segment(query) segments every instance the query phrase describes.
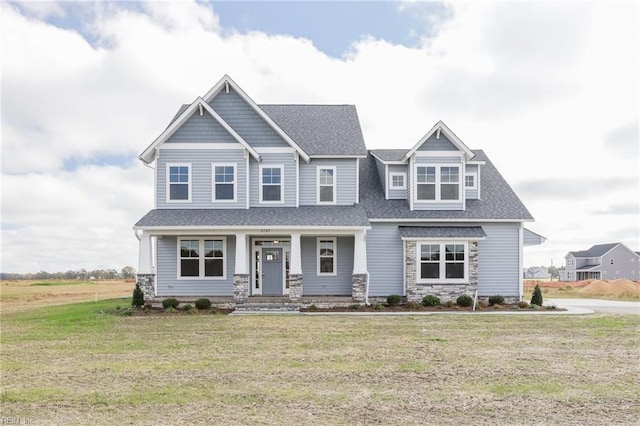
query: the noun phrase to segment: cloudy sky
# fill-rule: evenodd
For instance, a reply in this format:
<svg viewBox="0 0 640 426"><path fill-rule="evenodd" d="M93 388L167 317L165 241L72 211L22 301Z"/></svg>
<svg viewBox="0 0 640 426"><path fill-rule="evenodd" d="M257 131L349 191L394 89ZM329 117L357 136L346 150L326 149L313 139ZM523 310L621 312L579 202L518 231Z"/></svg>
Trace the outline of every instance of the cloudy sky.
<svg viewBox="0 0 640 426"><path fill-rule="evenodd" d="M549 238L544 245L525 249L525 266L562 264L566 252L616 240L640 251L639 209L639 8L636 1L568 2L541 1L452 3L418 2L149 2L24 2L1 2L2 272L64 271L70 269L118 268L137 264L137 242L130 227L153 206L153 173L135 158L163 130L180 105L201 96L226 72L258 103L305 103L356 104L368 148L411 147L440 118L472 149L484 149L536 218L529 228Z"/></svg>

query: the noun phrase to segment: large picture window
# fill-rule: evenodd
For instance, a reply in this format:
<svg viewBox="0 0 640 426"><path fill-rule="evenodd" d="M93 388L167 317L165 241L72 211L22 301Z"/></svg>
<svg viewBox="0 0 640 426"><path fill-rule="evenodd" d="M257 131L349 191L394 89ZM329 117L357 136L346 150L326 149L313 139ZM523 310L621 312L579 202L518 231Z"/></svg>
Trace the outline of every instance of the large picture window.
<svg viewBox="0 0 640 426"><path fill-rule="evenodd" d="M167 202L189 202L191 199L191 164L167 164Z"/></svg>
<svg viewBox="0 0 640 426"><path fill-rule="evenodd" d="M460 184L461 182L459 166L443 166L429 165L427 166L416 166L415 170L416 180L415 197L417 201L458 201L461 199L460 194Z"/></svg>
<svg viewBox="0 0 640 426"><path fill-rule="evenodd" d="M265 166L260 168L260 173L261 177L260 184L260 201L267 203L279 203L283 202L283 184L283 166Z"/></svg>
<svg viewBox="0 0 640 426"><path fill-rule="evenodd" d="M318 254L318 266L317 275L336 275L336 238L317 238Z"/></svg>
<svg viewBox="0 0 640 426"><path fill-rule="evenodd" d="M213 164L213 201L223 201L232 202L236 200L236 166L233 164Z"/></svg>
<svg viewBox="0 0 640 426"><path fill-rule="evenodd" d="M467 273L468 265L468 243L438 243L430 242L428 243L419 243L417 247L418 251L418 267L419 281L426 282L440 282L453 281L460 282L465 281L469 278Z"/></svg>
<svg viewBox="0 0 640 426"><path fill-rule="evenodd" d="M205 278L216 279L225 278L225 269L226 259L225 255L226 247L226 238L202 238L194 239L178 239L178 278Z"/></svg>
<svg viewBox="0 0 640 426"><path fill-rule="evenodd" d="M318 186L317 190L318 198L317 200L318 204L335 204L336 200L336 167L318 167L317 172L317 178Z"/></svg>

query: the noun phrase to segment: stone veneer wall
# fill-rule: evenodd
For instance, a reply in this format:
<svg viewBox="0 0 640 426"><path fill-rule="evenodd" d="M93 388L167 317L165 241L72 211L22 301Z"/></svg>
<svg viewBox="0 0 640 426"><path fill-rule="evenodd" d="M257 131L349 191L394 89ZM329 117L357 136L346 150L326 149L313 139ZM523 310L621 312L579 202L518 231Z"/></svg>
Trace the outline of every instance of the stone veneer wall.
<svg viewBox="0 0 640 426"><path fill-rule="evenodd" d="M417 241L406 241L406 295L407 301L420 302L424 296L429 294L437 296L444 302L451 300L455 301L459 295L466 294L473 297L478 285L478 241L471 241L468 245L469 251L468 255L469 279L469 283L461 283L423 284L417 282Z"/></svg>
<svg viewBox="0 0 640 426"><path fill-rule="evenodd" d="M299 302L302 300L303 292L303 274L289 274L289 299L294 302Z"/></svg>
<svg viewBox="0 0 640 426"><path fill-rule="evenodd" d="M233 278L234 301L237 303L245 303L249 295L249 274L235 274Z"/></svg>
<svg viewBox="0 0 640 426"><path fill-rule="evenodd" d="M366 297L367 275L365 274L352 274L352 297L354 302L361 303L366 303Z"/></svg>
<svg viewBox="0 0 640 426"><path fill-rule="evenodd" d="M137 274L137 283L142 291L144 295L145 302L153 300L155 296L155 274Z"/></svg>

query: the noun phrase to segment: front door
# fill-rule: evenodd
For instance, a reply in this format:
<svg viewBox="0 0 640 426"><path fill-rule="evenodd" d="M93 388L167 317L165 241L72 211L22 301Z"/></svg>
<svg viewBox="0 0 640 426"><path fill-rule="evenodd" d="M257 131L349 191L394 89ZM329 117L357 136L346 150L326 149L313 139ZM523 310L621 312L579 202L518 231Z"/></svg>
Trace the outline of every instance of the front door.
<svg viewBox="0 0 640 426"><path fill-rule="evenodd" d="M283 295L283 269L282 248L262 248L262 295Z"/></svg>

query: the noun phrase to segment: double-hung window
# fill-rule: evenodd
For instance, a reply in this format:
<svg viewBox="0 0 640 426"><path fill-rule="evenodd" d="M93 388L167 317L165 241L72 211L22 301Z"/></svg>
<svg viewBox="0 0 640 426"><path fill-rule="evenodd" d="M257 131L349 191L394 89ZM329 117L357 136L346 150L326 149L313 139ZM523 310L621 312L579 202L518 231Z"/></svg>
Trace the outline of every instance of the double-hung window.
<svg viewBox="0 0 640 426"><path fill-rule="evenodd" d="M191 164L175 164L169 163L166 168L167 178L166 198L168 202L191 202Z"/></svg>
<svg viewBox="0 0 640 426"><path fill-rule="evenodd" d="M318 204L336 204L336 167L317 167L317 184L318 182L317 193L318 196L317 201Z"/></svg>
<svg viewBox="0 0 640 426"><path fill-rule="evenodd" d="M260 166L260 202L269 203L283 203L283 166Z"/></svg>
<svg viewBox="0 0 640 426"><path fill-rule="evenodd" d="M427 166L418 166L415 168L416 182L416 192L415 196L417 201L460 201L460 166L454 166L425 165Z"/></svg>
<svg viewBox="0 0 640 426"><path fill-rule="evenodd" d="M327 238L321 237L317 239L318 255L318 264L317 275L336 275L336 238Z"/></svg>
<svg viewBox="0 0 640 426"><path fill-rule="evenodd" d="M418 251L418 269L419 281L424 282L466 282L468 279L468 244L463 242L449 243L430 242L426 243L419 243L417 247Z"/></svg>
<svg viewBox="0 0 640 426"><path fill-rule="evenodd" d="M178 239L179 256L178 269L178 278L200 278L221 279L225 277L226 251L226 239L222 237L220 238L192 238Z"/></svg>
<svg viewBox="0 0 640 426"><path fill-rule="evenodd" d="M236 201L236 164L213 164L212 168L213 174L213 201L233 202Z"/></svg>

